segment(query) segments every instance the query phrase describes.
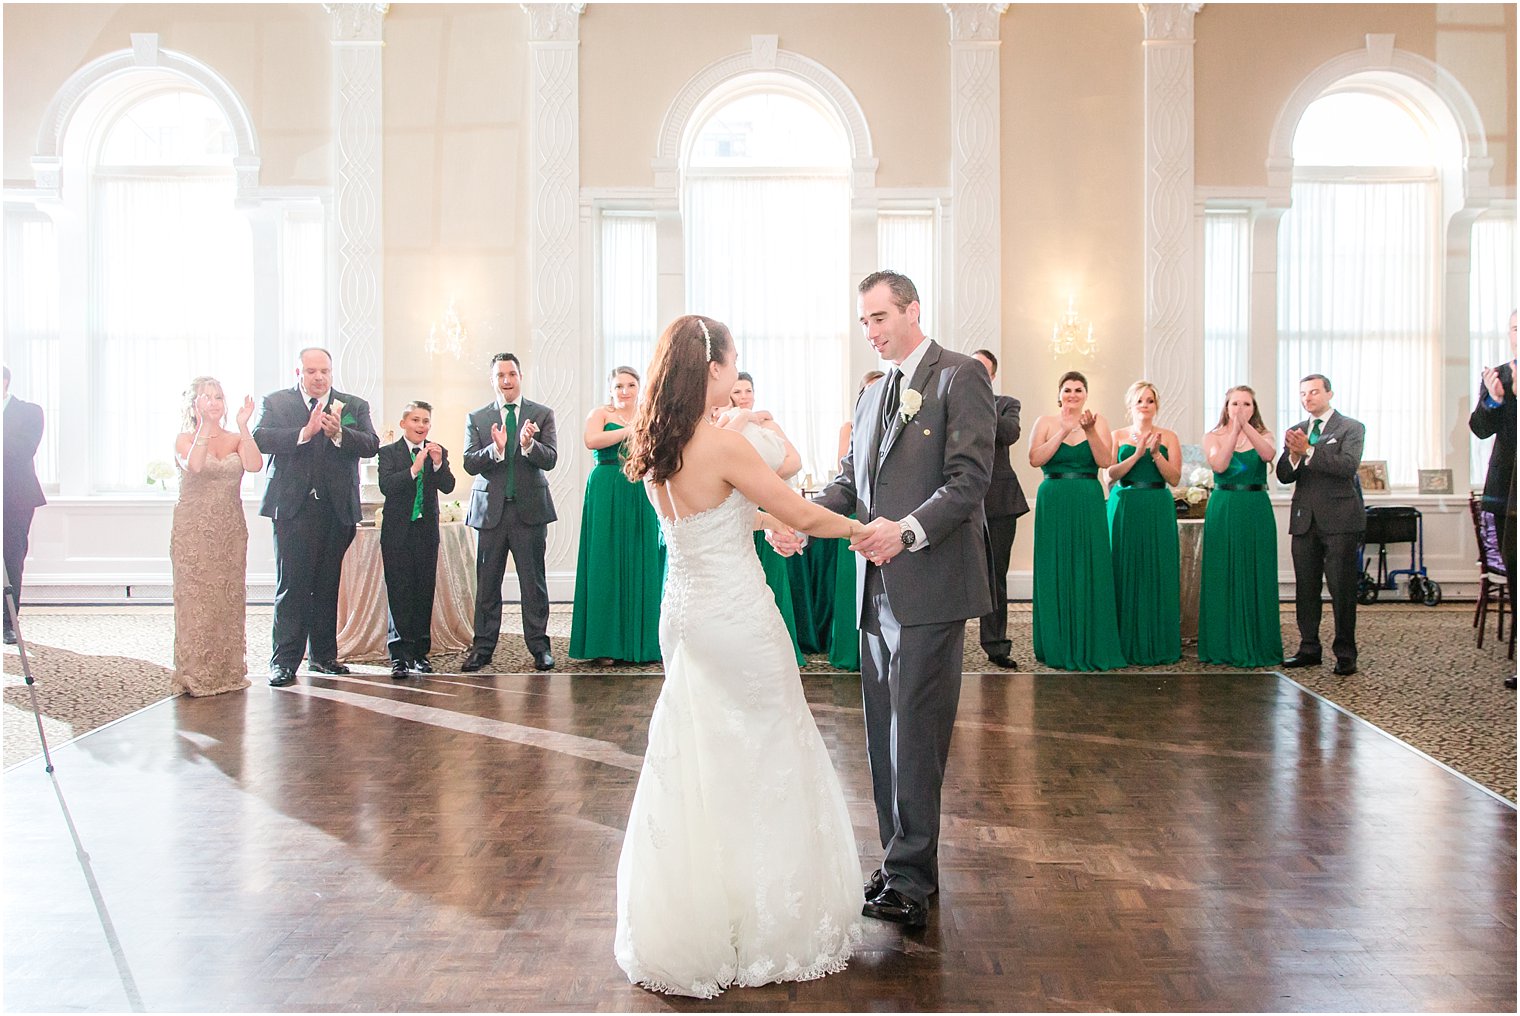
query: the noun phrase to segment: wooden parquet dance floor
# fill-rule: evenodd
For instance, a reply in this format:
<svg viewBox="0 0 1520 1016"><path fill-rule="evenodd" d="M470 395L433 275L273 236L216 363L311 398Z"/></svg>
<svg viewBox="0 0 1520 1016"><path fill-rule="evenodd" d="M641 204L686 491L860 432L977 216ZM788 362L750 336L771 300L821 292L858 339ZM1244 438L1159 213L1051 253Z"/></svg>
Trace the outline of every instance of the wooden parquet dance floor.
<svg viewBox="0 0 1520 1016"><path fill-rule="evenodd" d="M615 869L658 679L566 674L392 681L360 674L151 707L55 751L55 776L33 761L4 774L4 1006L13 1010L1011 1010L1513 1010L1516 1005L1516 813L1512 807L1276 675L966 675L947 784L940 895L921 933L869 922L863 949L846 972L814 982L733 991L710 1003L651 995L629 985L612 959ZM804 677L807 694L845 785L866 873L878 858L856 677Z"/></svg>

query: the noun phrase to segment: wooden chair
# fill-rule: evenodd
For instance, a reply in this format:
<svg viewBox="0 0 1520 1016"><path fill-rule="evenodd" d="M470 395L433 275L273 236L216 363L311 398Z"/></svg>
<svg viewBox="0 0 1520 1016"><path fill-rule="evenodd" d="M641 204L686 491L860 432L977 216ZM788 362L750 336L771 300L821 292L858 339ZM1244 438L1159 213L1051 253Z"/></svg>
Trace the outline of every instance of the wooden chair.
<svg viewBox="0 0 1520 1016"><path fill-rule="evenodd" d="M1505 631L1505 615L1507 607L1512 615L1515 607L1509 600L1507 573L1499 548L1499 536L1493 515L1482 508L1481 496L1473 492L1468 498L1478 549L1477 563L1480 571L1480 585L1473 623L1477 631L1477 644L1480 649L1484 642L1489 605L1497 603L1497 635L1502 641ZM1513 629L1514 616L1510 620Z"/></svg>

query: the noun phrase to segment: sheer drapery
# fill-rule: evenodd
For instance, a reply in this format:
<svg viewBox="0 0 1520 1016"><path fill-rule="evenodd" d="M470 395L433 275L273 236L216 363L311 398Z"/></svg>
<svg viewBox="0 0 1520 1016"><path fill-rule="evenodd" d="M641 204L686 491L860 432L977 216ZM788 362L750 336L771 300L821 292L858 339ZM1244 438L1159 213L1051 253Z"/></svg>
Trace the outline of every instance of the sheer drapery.
<svg viewBox="0 0 1520 1016"><path fill-rule="evenodd" d="M1512 354L1508 340L1508 318L1515 308L1514 265L1515 222L1513 215L1503 216L1485 216L1474 222L1471 239L1470 311L1471 373L1468 398L1476 398L1482 369L1506 362ZM1472 437L1471 442L1470 478L1473 488L1482 488L1494 438L1482 440Z"/></svg>
<svg viewBox="0 0 1520 1016"><path fill-rule="evenodd" d="M1334 407L1366 424L1365 460L1386 460L1392 485L1414 485L1418 468L1440 466L1442 423L1435 418L1435 395L1440 363L1437 291L1439 193L1434 179L1298 181L1293 184L1291 209L1283 218L1280 237L1278 318L1279 336L1277 433L1303 417L1297 398L1300 378L1313 372L1327 375L1335 387Z"/></svg>
<svg viewBox="0 0 1520 1016"><path fill-rule="evenodd" d="M659 331L665 323L657 321L657 271L655 222L649 213L626 213L604 211L601 218L600 330L606 370L597 381L596 398L604 401L608 395L604 374L619 365L633 366L645 379Z"/></svg>
<svg viewBox="0 0 1520 1016"><path fill-rule="evenodd" d="M1204 362L1203 429L1207 431L1216 427L1227 390L1238 385L1249 385L1248 358L1250 263L1250 214L1245 211L1210 211L1204 217Z"/></svg>
<svg viewBox="0 0 1520 1016"><path fill-rule="evenodd" d="M929 209L884 209L878 212L878 268L896 270L913 281L919 293L921 327L931 337L938 338L936 313L938 308L935 245L935 213ZM976 347L992 348L998 341L996 335L976 338Z"/></svg>
<svg viewBox="0 0 1520 1016"><path fill-rule="evenodd" d="M251 237L247 219L234 210L234 181L231 172L150 174L138 171L119 175L96 173L94 241L97 280L93 347L94 406L83 407L97 423L93 428L92 486L99 491L143 492L148 462L172 459L174 435L179 431L183 390L195 375L213 375L222 382L228 399L228 426L234 425L236 408L245 394L254 394Z"/></svg>
<svg viewBox="0 0 1520 1016"><path fill-rule="evenodd" d="M804 473L820 479L832 471L837 457L837 435L849 409L854 380L845 378L847 331L854 296L847 271L849 188L845 177L829 175L746 175L690 177L686 193L688 309L723 320L733 330L739 349L739 368L754 375L757 408L771 411L802 455Z"/></svg>
<svg viewBox="0 0 1520 1016"><path fill-rule="evenodd" d="M46 486L58 483L58 428L50 413L60 404L61 376L59 325L59 289L57 243L54 225L44 214L19 211L5 214L5 358L12 373L11 392L18 398L43 405L45 417L43 437L34 460L39 481Z"/></svg>

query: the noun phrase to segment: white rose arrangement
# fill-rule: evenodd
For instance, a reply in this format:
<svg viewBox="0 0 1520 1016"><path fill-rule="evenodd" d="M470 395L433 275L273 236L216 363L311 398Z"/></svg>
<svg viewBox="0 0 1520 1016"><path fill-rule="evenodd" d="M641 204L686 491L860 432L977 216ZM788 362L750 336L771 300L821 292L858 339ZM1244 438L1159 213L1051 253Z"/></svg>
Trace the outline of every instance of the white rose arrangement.
<svg viewBox="0 0 1520 1016"><path fill-rule="evenodd" d="M166 482L175 478L175 470L171 464L163 460L155 460L148 463L146 469L146 483L151 486L156 482L162 490L167 490Z"/></svg>
<svg viewBox="0 0 1520 1016"><path fill-rule="evenodd" d="M904 423L910 422L919 411L922 405L923 398L921 393L911 388L903 391L901 396L900 415Z"/></svg>
<svg viewBox="0 0 1520 1016"><path fill-rule="evenodd" d="M1208 498L1214 485L1214 473L1206 467L1197 467L1187 476L1187 486L1174 489L1174 499L1192 506L1202 505Z"/></svg>
<svg viewBox="0 0 1520 1016"><path fill-rule="evenodd" d="M462 522L464 518L464 509L460 499L447 502L441 502L439 506L439 519L440 523Z"/></svg>

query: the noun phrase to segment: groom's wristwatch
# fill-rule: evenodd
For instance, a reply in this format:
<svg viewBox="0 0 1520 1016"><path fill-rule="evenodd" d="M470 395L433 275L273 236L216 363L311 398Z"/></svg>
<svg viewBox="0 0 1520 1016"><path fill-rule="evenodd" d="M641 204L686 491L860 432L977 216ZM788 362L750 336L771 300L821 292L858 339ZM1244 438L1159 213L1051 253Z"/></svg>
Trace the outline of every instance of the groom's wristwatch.
<svg viewBox="0 0 1520 1016"><path fill-rule="evenodd" d="M905 520L899 522L901 534L901 539L904 549L911 550L916 541L916 533Z"/></svg>

